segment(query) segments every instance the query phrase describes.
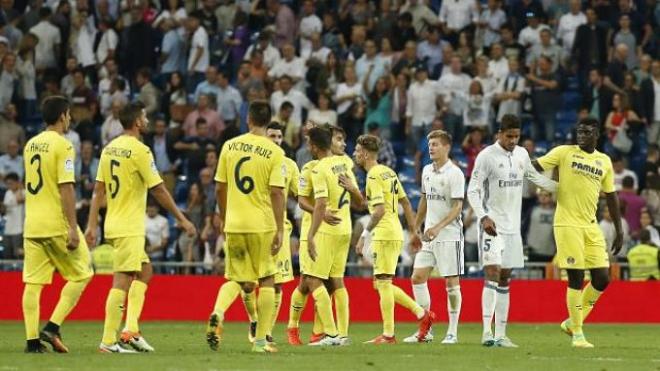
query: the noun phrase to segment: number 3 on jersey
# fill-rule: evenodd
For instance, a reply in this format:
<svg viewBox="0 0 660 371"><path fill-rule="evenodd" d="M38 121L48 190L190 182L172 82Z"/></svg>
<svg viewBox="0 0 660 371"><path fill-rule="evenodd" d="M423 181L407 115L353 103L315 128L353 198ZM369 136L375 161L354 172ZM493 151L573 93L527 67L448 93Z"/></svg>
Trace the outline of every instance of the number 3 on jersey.
<svg viewBox="0 0 660 371"><path fill-rule="evenodd" d="M29 182L27 184L27 189L30 194L35 195L40 191L43 186L43 178L41 170L41 154L36 154L31 158L30 163L31 165L37 163L36 167L36 171L38 179L36 186Z"/></svg>

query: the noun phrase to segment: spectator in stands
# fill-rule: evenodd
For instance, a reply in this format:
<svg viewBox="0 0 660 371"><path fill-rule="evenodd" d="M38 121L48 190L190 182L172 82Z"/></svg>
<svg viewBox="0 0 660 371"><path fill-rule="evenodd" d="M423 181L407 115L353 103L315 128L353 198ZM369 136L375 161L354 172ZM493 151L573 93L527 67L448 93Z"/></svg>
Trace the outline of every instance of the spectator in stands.
<svg viewBox="0 0 660 371"><path fill-rule="evenodd" d="M532 126L532 135L535 140L545 140L550 143L554 141L555 137L555 125L556 115L560 108L561 100L559 78L557 74L552 71L552 61L547 57L543 55L538 58L538 72L531 72L527 74L527 80L529 81L532 93L532 105L534 113L534 123ZM536 71L535 66L531 66L530 71Z"/></svg>
<svg viewBox="0 0 660 371"><path fill-rule="evenodd" d="M459 57L453 56L450 62L450 71L442 76L438 81L438 91L443 97L444 110L446 109L444 117L445 130L452 135L452 137L458 138L462 137L463 127L463 114L467 107L467 101L466 96L470 89L471 79L468 75L462 72L462 64Z"/></svg>
<svg viewBox="0 0 660 371"><path fill-rule="evenodd" d="M79 63L79 67L83 70L85 77L89 79L92 84L97 84L96 59L94 52L94 40L96 31L93 25L86 21L88 14L86 10L79 11L73 15L71 23L72 27L71 44L71 51Z"/></svg>
<svg viewBox="0 0 660 371"><path fill-rule="evenodd" d="M603 217L599 223L600 228L603 233L606 245L606 249L610 255L613 242L616 235L616 230L610 213L608 208L603 208ZM630 242L630 230L626 220L622 215L621 220L621 225L623 232L623 246L628 246ZM624 200L620 205L621 211L621 215L625 214L626 205ZM612 259L612 256L609 257Z"/></svg>
<svg viewBox="0 0 660 371"><path fill-rule="evenodd" d="M538 195L538 205L532 208L530 219L529 228L527 235L528 255L529 261L534 262L551 262L556 252L553 230L553 224L555 209L555 205L552 196L549 192L543 190L539 190Z"/></svg>
<svg viewBox="0 0 660 371"><path fill-rule="evenodd" d="M477 127L472 127L466 135L462 141L461 148L463 152L467 159L467 167L465 171L466 180L470 178L473 170L477 155L487 146L483 142L484 136L484 132L483 128Z"/></svg>
<svg viewBox="0 0 660 371"><path fill-rule="evenodd" d="M207 166L201 170L199 176L200 182L200 186L202 191L205 195L206 205L207 210L214 210L216 206L216 187L214 179L214 175L216 170L216 167ZM212 154L215 155L215 151L207 151L207 160L211 153Z"/></svg>
<svg viewBox="0 0 660 371"><path fill-rule="evenodd" d="M64 137L71 143L75 151L76 157L76 158L80 158L81 148L81 140L80 135L76 132L78 131L72 130L70 126L69 129L64 133Z"/></svg>
<svg viewBox="0 0 660 371"><path fill-rule="evenodd" d="M576 65L577 72L579 81L582 89L586 88L590 73L593 69L600 70L605 69L608 57L607 52L607 39L608 31L602 25L598 23L598 18L596 12L593 8L587 8L585 12L587 22L581 25L577 28L571 53L572 59Z"/></svg>
<svg viewBox="0 0 660 371"><path fill-rule="evenodd" d="M103 64L108 58L114 58L115 53L119 42L119 38L112 26L113 21L109 18L101 17L98 22L98 33L95 37L94 44L95 55L97 63Z"/></svg>
<svg viewBox="0 0 660 371"><path fill-rule="evenodd" d="M443 55L442 65L438 65L433 71L432 77L435 78L445 74L449 71L446 67L451 63L445 64L444 54L446 50L451 56L455 55L459 57L464 70L467 71L471 71L474 69L476 52L475 51L474 43L472 39L471 34L467 31L463 31L459 33L457 46L453 52L448 52L453 48L451 44L445 43L442 47L442 57ZM451 60L451 58L446 60Z"/></svg>
<svg viewBox="0 0 660 371"><path fill-rule="evenodd" d="M632 178L633 183L632 187L635 192L639 189L639 183L638 178L634 171L626 168L624 158L619 155L611 156L614 173L614 182L616 190L619 191L623 188L623 180L627 177Z"/></svg>
<svg viewBox="0 0 660 371"><path fill-rule="evenodd" d="M421 60L417 58L417 45L415 41L407 41L404 48L402 53L399 59L392 69L392 72L397 75L403 72L410 73Z"/></svg>
<svg viewBox="0 0 660 371"><path fill-rule="evenodd" d="M462 119L463 127L467 129L478 128L486 132L490 132L491 116L491 105L493 94L492 92L487 94L485 93L479 80L474 79L470 84L468 95L463 94L464 99L467 101L467 105L463 112L463 117Z"/></svg>
<svg viewBox="0 0 660 371"><path fill-rule="evenodd" d="M640 243L629 250L627 254L627 259L629 264L630 276L630 281L635 281L656 280L660 279L660 251L657 246L653 245L650 239L650 235L648 231L645 230L640 233Z"/></svg>
<svg viewBox="0 0 660 371"><path fill-rule="evenodd" d="M654 221L660 221L660 176L657 171L647 176L646 181L646 188L642 190L641 195L644 199L648 210L651 216Z"/></svg>
<svg viewBox="0 0 660 371"><path fill-rule="evenodd" d="M82 69L77 69L73 75L74 89L71 96L71 117L74 123L78 124L77 130L82 138L92 140L94 139L94 130L92 121L96 115L98 110L98 104L94 92L89 88L85 82L85 75Z"/></svg>
<svg viewBox="0 0 660 371"><path fill-rule="evenodd" d="M331 106L332 102L331 97L329 92L321 91L318 95L317 108L310 110L308 116L308 120L315 123L322 124L326 123L333 126L337 126L337 113Z"/></svg>
<svg viewBox="0 0 660 371"><path fill-rule="evenodd" d="M275 64L280 58L280 53L278 49L271 44L271 33L266 30L262 30L257 39L256 43L250 46L247 50L245 56L247 57L245 58L252 57L252 52L257 50L261 52L263 57L263 62L267 69L273 68Z"/></svg>
<svg viewBox="0 0 660 371"><path fill-rule="evenodd" d="M650 235L650 241L656 246L660 246L660 234L654 224L652 217L647 208L643 208L640 214L640 229L636 235L637 239L642 239L640 238L642 231L647 230Z"/></svg>
<svg viewBox="0 0 660 371"><path fill-rule="evenodd" d="M498 83L504 79L509 73L509 63L507 59L504 54L504 49L500 43L493 43L490 49L490 55L491 59L487 61L489 74L491 74L495 80L496 83Z"/></svg>
<svg viewBox="0 0 660 371"><path fill-rule="evenodd" d="M297 165L301 170L305 164L313 159L312 156L307 138L307 131L313 126L309 122L302 126L301 135L304 139L301 146L296 152L295 159Z"/></svg>
<svg viewBox="0 0 660 371"><path fill-rule="evenodd" d="M626 132L629 128L629 124L632 122L639 121L639 119L635 112L630 109L630 104L626 95L615 93L612 99L612 111L610 111L605 121L605 127L608 131L608 137L610 141L613 141L617 134L621 131Z"/></svg>
<svg viewBox="0 0 660 371"><path fill-rule="evenodd" d="M648 128L648 137L647 139L649 143L658 144L658 141L660 133L660 60L654 60L652 63L651 72L651 76L642 82L640 89L645 100L644 101L645 112Z"/></svg>
<svg viewBox="0 0 660 371"><path fill-rule="evenodd" d="M123 128L119 119L119 111L124 107L124 102L120 99L114 99L111 106L111 111L104 122L101 127L101 142L102 146L105 146L112 140L123 133Z"/></svg>
<svg viewBox="0 0 660 371"><path fill-rule="evenodd" d="M148 202L145 220L146 252L151 261L163 261L166 256L166 252L169 240L169 224L167 219L159 213L159 205L155 202Z"/></svg>
<svg viewBox="0 0 660 371"><path fill-rule="evenodd" d="M163 76L163 80L167 80L170 75L175 72L182 72L186 66L185 55L184 41L177 25L177 19L173 17L166 17L160 23L160 27L163 37L160 47L160 54L159 58L160 64L160 72ZM181 21L185 20L185 11L182 7L184 17ZM162 16L167 11L166 9L161 15Z"/></svg>
<svg viewBox="0 0 660 371"><path fill-rule="evenodd" d="M209 126L207 122L203 117L199 117L195 124L196 129L194 134L186 136L174 144L174 150L183 151L183 157L186 161L188 183L191 184L197 181L201 169L205 167L206 151L215 149L215 141L209 133Z"/></svg>
<svg viewBox="0 0 660 371"><path fill-rule="evenodd" d="M374 40L370 39L365 41L365 51L361 57L355 62L355 70L359 81L366 85L368 89L364 91L371 91L379 78L385 75L385 61L378 56L378 49Z"/></svg>
<svg viewBox="0 0 660 371"><path fill-rule="evenodd" d="M219 97L218 75L218 71L217 67L213 66L209 66L205 73L205 80L201 82L196 86L193 100L198 101L200 95L211 95L213 99Z"/></svg>
<svg viewBox="0 0 660 371"><path fill-rule="evenodd" d="M450 41L455 46L457 45L459 33L467 28L471 28L479 21L479 14L477 4L475 0L456 0L454 1L443 1L438 16L443 33L446 39Z"/></svg>
<svg viewBox="0 0 660 371"><path fill-rule="evenodd" d="M391 94L394 85L390 76L381 76L376 82L375 86L369 91L367 84L367 79L365 79L363 88L365 92L369 92L366 98L367 110L364 132L370 124L377 124L380 128L381 136L385 138L390 138L390 131L392 103ZM368 78L372 72L371 67L365 76Z"/></svg>
<svg viewBox="0 0 660 371"><path fill-rule="evenodd" d="M112 102L114 99L123 98L125 104L128 102L128 97L130 94L130 88L125 78L119 75L117 63L114 58L108 57L103 64L104 70L104 76L100 81L98 85L98 98L100 106L100 112L103 117L107 117L110 113Z"/></svg>
<svg viewBox="0 0 660 371"><path fill-rule="evenodd" d="M378 55L383 61L385 66L385 70L389 75L389 71L391 71L395 61L397 60L399 54L393 50L391 42L389 38L382 38L380 42L380 51ZM385 1L380 3L386 3Z"/></svg>
<svg viewBox="0 0 660 371"><path fill-rule="evenodd" d="M343 66L338 60L335 52L330 52L327 56L326 62L319 72L316 79L313 83L317 92L322 91L328 91L333 97L336 92L339 84L343 77Z"/></svg>
<svg viewBox="0 0 660 371"><path fill-rule="evenodd" d="M488 0L486 9L481 12L477 25L477 40L479 40L477 44L482 46L487 49L489 49L491 45L500 41L501 40L500 31L501 27L506 23L507 17L506 13L502 9L502 4L500 0Z"/></svg>
<svg viewBox="0 0 660 371"><path fill-rule="evenodd" d="M397 158L393 148L392 143L382 134L382 128L378 124L374 123L370 123L367 127L367 133L374 136L381 138L380 147L378 158L378 163L386 166L392 169L397 169Z"/></svg>
<svg viewBox="0 0 660 371"><path fill-rule="evenodd" d="M407 74L403 73L399 73L396 77L392 93L391 132L392 137L405 138L405 132L407 97L407 92L410 80Z"/></svg>
<svg viewBox="0 0 660 371"><path fill-rule="evenodd" d="M219 71L217 78L219 89L217 95L217 109L221 119L226 125L235 123L238 121L238 117L243 100L239 91L234 87L229 84L230 77L227 71Z"/></svg>
<svg viewBox="0 0 660 371"><path fill-rule="evenodd" d="M411 22L415 32L417 35L421 35L423 31L428 31L428 27L434 27L439 25L439 17L435 15L431 9L426 4L426 2L419 0L406 0L399 10L400 17L408 14L403 21L407 22Z"/></svg>
<svg viewBox="0 0 660 371"><path fill-rule="evenodd" d="M514 36L514 34L512 26L508 24L504 24L500 29L501 37L501 43L504 50L504 54L507 59L512 58L516 58L521 63L525 61L526 50L525 47L520 44Z"/></svg>
<svg viewBox="0 0 660 371"><path fill-rule="evenodd" d="M493 100L498 104L498 108L496 122L500 122L502 118L505 114L512 114L516 116L520 116L522 112L522 103L525 91L526 84L526 80L519 72L519 63L517 59L511 56L508 61L509 72L505 78L501 80L498 86Z"/></svg>
<svg viewBox="0 0 660 371"><path fill-rule="evenodd" d="M39 10L39 23L30 29L29 32L37 36L39 41L35 50L35 66L39 72L49 68L56 68L61 50L62 38L59 29L52 24L50 20L52 15L51 7L45 6Z"/></svg>
<svg viewBox="0 0 660 371"><path fill-rule="evenodd" d="M442 51L443 45L448 43L440 38L440 32L437 28L433 28L427 32L426 39L417 45L417 59L425 62L428 70L432 72L438 70L438 68L442 63Z"/></svg>
<svg viewBox="0 0 660 371"><path fill-rule="evenodd" d="M23 238L24 204L25 196L21 180L17 173L11 172L4 176L4 180L7 190L4 194L1 210L5 221L3 235L3 250L2 259L20 259L23 255Z"/></svg>
<svg viewBox="0 0 660 371"><path fill-rule="evenodd" d="M278 79L284 76L288 76L293 84L298 90L302 91L302 82L305 76L307 70L305 66L305 62L302 58L295 56L295 47L291 44L287 44L282 47L282 58L277 60L273 66L268 72L268 77L272 79Z"/></svg>
<svg viewBox="0 0 660 371"><path fill-rule="evenodd" d="M552 33L550 29L544 29L540 31L540 43L533 46L527 56L527 66L531 68L533 66L538 66L538 61L541 56L545 56L550 59L552 66L551 71L555 73L561 65L564 59L564 53L562 48L555 43L552 37Z"/></svg>
<svg viewBox="0 0 660 371"><path fill-rule="evenodd" d="M623 44L627 46L628 52L625 61L626 69L632 70L638 67L642 51L639 43L635 35L631 30L631 22L629 14L622 14L619 19L619 30L615 32L612 38L613 45L617 45Z"/></svg>
<svg viewBox="0 0 660 371"><path fill-rule="evenodd" d="M167 189L173 194L176 179L176 173L180 164L180 160L175 148L176 139L172 133L167 130L167 123L163 117L157 117L154 123L154 131L145 137L145 144L149 146L153 154L157 169Z"/></svg>
<svg viewBox="0 0 660 371"><path fill-rule="evenodd" d="M209 36L207 30L200 25L201 15L197 12L193 12L186 22L187 30L191 38L187 68L188 72L187 81L188 87L186 91L193 92L197 85L204 79L204 75L210 63L209 40Z"/></svg>
<svg viewBox="0 0 660 371"><path fill-rule="evenodd" d="M407 92L406 103L406 128L405 132L408 140L408 147L409 153L414 153L420 140L429 132L429 127L435 118L437 111L438 84L434 81L428 80L428 72L424 63L420 63L415 66L415 79L410 86Z"/></svg>
<svg viewBox="0 0 660 371"><path fill-rule="evenodd" d="M23 161L23 157L20 153L20 147L18 141L10 140L7 144L7 149L6 153L0 156L0 193L7 189L7 185L5 184L4 179L9 173L16 173L20 179L23 179L25 173Z"/></svg>
<svg viewBox="0 0 660 371"><path fill-rule="evenodd" d="M161 99L159 90L155 87L151 81L151 74L148 68L141 68L136 75L136 81L138 89L138 93L136 99L142 102L145 106L144 110L146 111L148 118L152 121L157 113L160 111L160 103Z"/></svg>
<svg viewBox="0 0 660 371"><path fill-rule="evenodd" d="M301 126L301 123L293 118L294 107L292 103L288 101L284 101L279 107L277 115L271 120L276 122L284 128L284 142L292 148L296 148L300 145L299 140L299 134Z"/></svg>
<svg viewBox="0 0 660 371"><path fill-rule="evenodd" d="M274 43L277 48L282 48L287 44L293 44L295 39L296 27L295 16L291 9L287 5L283 4L278 0L267 0L266 2L269 13L275 15L275 30L276 30Z"/></svg>
<svg viewBox="0 0 660 371"><path fill-rule="evenodd" d="M16 123L17 111L15 105L10 103L0 115L0 154L3 154L7 152L9 143L12 141L18 143L20 148L22 148L26 140L24 129Z"/></svg>
<svg viewBox="0 0 660 371"><path fill-rule="evenodd" d="M90 141L83 141L81 145L81 156L76 160L75 169L75 173L77 193L77 200L79 204L77 206L77 218L78 222L81 226L86 226L93 192L99 163L99 159L94 156L94 144Z"/></svg>
<svg viewBox="0 0 660 371"><path fill-rule="evenodd" d="M640 228L640 216L642 209L646 207L645 201L641 196L637 195L635 185L635 179L631 176L627 176L623 178L621 185L621 189L618 191L619 199L626 203L625 213L623 215L629 227L629 231L631 235L636 235Z"/></svg>
<svg viewBox="0 0 660 371"><path fill-rule="evenodd" d="M478 81L482 88L484 94L494 94L497 87L498 81L494 76L490 68L490 64L489 59L485 55L481 55L476 59L475 68L475 75L473 81Z"/></svg>
<svg viewBox="0 0 660 371"><path fill-rule="evenodd" d="M604 84L614 91L619 93L623 93L624 79L624 75L627 70L626 63L629 53L634 52L629 50L626 44L622 43L615 45L612 57L607 67L606 75L604 79Z"/></svg>
<svg viewBox="0 0 660 371"><path fill-rule="evenodd" d="M315 14L314 1L310 0L305 0L302 4L302 12L299 23L298 32L300 36L300 52L302 56L311 54L312 50L312 35L317 34L318 36L322 32L323 26L321 19Z"/></svg>
<svg viewBox="0 0 660 371"><path fill-rule="evenodd" d="M16 63L16 70L19 80L18 92L19 104L21 108L21 116L27 118L34 117L37 111L36 73L34 62L34 49L38 42L38 40L35 35L28 33L21 40L18 52L18 57Z"/></svg>
<svg viewBox="0 0 660 371"><path fill-rule="evenodd" d="M169 111L166 111L170 119L174 122L180 124L184 122L187 114L189 113L188 100L187 93L185 89L185 85L183 79L183 75L179 72L174 72L170 75L164 95L162 107L169 107Z"/></svg>
<svg viewBox="0 0 660 371"><path fill-rule="evenodd" d="M225 46L229 48L229 52L230 60L228 60L229 65L231 66L234 73L237 71L239 66L245 55L250 42L250 35L247 26L248 18L246 13L241 10L237 11L233 20L233 29L229 38L225 38L224 42Z"/></svg>
<svg viewBox="0 0 660 371"><path fill-rule="evenodd" d="M605 120L611 109L613 92L609 87L605 86L602 74L598 69L594 68L589 73L589 83L582 95L582 107L588 111L589 115L597 119L602 122Z"/></svg>
<svg viewBox="0 0 660 371"><path fill-rule="evenodd" d="M308 111L314 108L313 104L305 94L299 90L293 88L294 79L288 75L284 75L279 78L279 90L274 92L271 96L270 99L271 108L272 112L277 112L280 108L283 102L287 101L291 103L293 107L292 120L295 123L299 126L302 121L303 115L303 109Z"/></svg>
<svg viewBox="0 0 660 371"><path fill-rule="evenodd" d="M217 139L224 128L224 123L221 119L217 111L211 108L210 104L211 102L211 96L203 94L201 94L198 100L197 108L189 113L184 121L183 128L184 135L188 137L203 136L197 133L197 124L200 118L203 118L207 129L204 136L210 139Z"/></svg>
<svg viewBox="0 0 660 371"><path fill-rule="evenodd" d="M206 208L205 195L198 183L192 183L189 189L185 213L189 220L194 224L198 231L203 231L206 216L211 213ZM185 233L181 233L178 240L178 245L182 258L182 262L200 262L202 257L198 236L190 237ZM185 267L183 274L191 274L190 267Z"/></svg>
<svg viewBox="0 0 660 371"><path fill-rule="evenodd" d="M16 92L15 86L18 82L18 74L16 70L16 55L8 51L2 58L2 67L0 73L0 111L4 111L9 103L11 102L13 96Z"/></svg>
<svg viewBox="0 0 660 371"><path fill-rule="evenodd" d="M525 16L527 20L527 26L520 31L518 38L518 42L529 51L535 46L539 45L541 42L541 36L540 34L542 30L550 30L549 26L542 23L538 13L532 12L528 12Z"/></svg>
<svg viewBox="0 0 660 371"><path fill-rule="evenodd" d="M358 82L354 67L347 67L344 70L344 82L340 83L337 87L334 98L335 104L337 105L338 121L340 126L342 126L347 133L349 138L356 137L356 133L362 130L362 125L358 128L348 127L354 108L361 104L360 100L364 93L362 88L362 84Z"/></svg>
<svg viewBox="0 0 660 371"><path fill-rule="evenodd" d="M587 17L581 10L581 0L568 0L570 11L559 18L557 30L557 38L561 45L565 54L568 55L571 53L578 27L586 23L587 23Z"/></svg>
<svg viewBox="0 0 660 371"><path fill-rule="evenodd" d="M645 124L648 122L646 118L647 118L646 107L644 107L644 99L641 94L639 87L636 83L636 79L634 73L631 71L627 71L624 75L624 86L623 88L624 94L627 98L629 103L630 109L637 114L639 121Z"/></svg>

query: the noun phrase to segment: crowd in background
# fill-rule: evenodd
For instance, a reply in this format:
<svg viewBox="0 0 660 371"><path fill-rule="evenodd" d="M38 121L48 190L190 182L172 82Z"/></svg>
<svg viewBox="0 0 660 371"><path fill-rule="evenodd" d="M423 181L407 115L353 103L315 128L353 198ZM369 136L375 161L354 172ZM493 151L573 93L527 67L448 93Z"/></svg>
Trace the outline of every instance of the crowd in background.
<svg viewBox="0 0 660 371"><path fill-rule="evenodd" d="M656 223L660 225L660 59L660 9L654 0L409 0L405 1L293 0L0 0L0 190L4 219L3 258L16 258L21 256L23 163L21 152L26 139L43 129L39 108L42 99L56 94L69 97L74 128L65 134L75 147L79 224L85 225L101 148L123 132L117 114L128 101L139 100L146 104L151 130L144 135L167 187L201 232L194 239L178 235L176 225L149 202L146 249L154 260L207 262L211 267L221 256L213 177L222 143L247 130L246 120L248 103L257 99L270 100L274 120L284 125L285 152L301 166L311 159L303 133L305 120L341 126L346 131L349 154L358 135L367 132L380 136L385 142L378 161L398 170L412 199L419 197L419 173L428 160L425 136L432 129L443 128L455 138L452 156L469 176L477 153L492 141L502 115L512 113L525 121L523 145L533 157L572 139L571 129L578 117L590 115L602 121L603 134L600 148L612 156L630 248L649 230L650 243L660 245ZM554 207L552 196L525 186L524 227L529 261L549 261L555 253L551 227ZM469 207L464 214L468 261L476 261L476 223ZM608 213L598 217L607 237L614 234ZM357 237L365 217L354 215ZM291 203L291 218L299 221L301 213Z"/></svg>

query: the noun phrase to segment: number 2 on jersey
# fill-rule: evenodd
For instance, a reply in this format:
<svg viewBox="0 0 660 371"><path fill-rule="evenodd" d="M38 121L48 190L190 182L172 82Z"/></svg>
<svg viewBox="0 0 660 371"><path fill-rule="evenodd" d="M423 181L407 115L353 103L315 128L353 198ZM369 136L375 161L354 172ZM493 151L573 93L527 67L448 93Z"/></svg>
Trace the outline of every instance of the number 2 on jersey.
<svg viewBox="0 0 660 371"><path fill-rule="evenodd" d="M37 161L36 171L38 178L37 184L35 186L30 182L27 183L27 189L30 194L35 195L40 191L43 186L43 178L41 170L41 154L35 154L30 161L31 166Z"/></svg>
<svg viewBox="0 0 660 371"><path fill-rule="evenodd" d="M120 183L118 175L115 174L115 167L119 167L120 166L120 162L114 159L110 161L110 172L112 180L114 183L114 188L112 184L108 185L110 191L110 195L113 200L116 197L118 192L120 188Z"/></svg>

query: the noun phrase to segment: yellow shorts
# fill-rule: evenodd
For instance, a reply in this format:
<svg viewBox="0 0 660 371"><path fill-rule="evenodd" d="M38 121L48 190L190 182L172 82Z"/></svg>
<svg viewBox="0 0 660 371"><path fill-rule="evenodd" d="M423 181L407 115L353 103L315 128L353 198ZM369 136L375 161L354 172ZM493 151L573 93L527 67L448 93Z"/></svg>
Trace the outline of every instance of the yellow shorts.
<svg viewBox="0 0 660 371"><path fill-rule="evenodd" d="M574 227L554 226L554 232L557 248L556 262L561 269L580 269L609 268L609 258L606 249L606 243L602 232L597 224L586 227Z"/></svg>
<svg viewBox="0 0 660 371"><path fill-rule="evenodd" d="M307 240L300 240L299 247L299 261L300 273L301 275L305 273L307 269L308 270L311 263L311 259L309 258L308 249L308 244Z"/></svg>
<svg viewBox="0 0 660 371"><path fill-rule="evenodd" d="M275 275L277 272L275 261L275 257L271 256L271 247L273 238L276 232L255 233L226 233L225 248L225 278L237 282L253 282L259 279Z"/></svg>
<svg viewBox="0 0 660 371"><path fill-rule="evenodd" d="M395 274L399 257L402 247L404 241L372 241L371 246L373 257L373 263L374 275L393 275Z"/></svg>
<svg viewBox="0 0 660 371"><path fill-rule="evenodd" d="M318 232L315 237L315 243L317 256L314 262L309 257L309 269L305 268L305 274L311 276L319 278L324 280L330 278L343 278L346 266L348 256L351 234L341 235L335 235Z"/></svg>
<svg viewBox="0 0 660 371"><path fill-rule="evenodd" d="M275 258L276 260L277 273L275 275L275 284L280 284L292 281L294 277L293 272L291 260L291 250L290 241L292 230L290 227L285 227L283 239L282 246L279 251Z"/></svg>
<svg viewBox="0 0 660 371"><path fill-rule="evenodd" d="M91 263L89 250L82 232L78 230L80 242L77 249L70 251L66 248L67 239L66 235L42 238L24 238L24 257L23 282L33 284L41 284L43 285L52 283L52 275L56 269L66 281L78 281L90 278L93 274Z"/></svg>
<svg viewBox="0 0 660 371"><path fill-rule="evenodd" d="M149 258L145 250L145 236L128 236L109 239L106 242L113 247L114 254L113 259L113 272L140 272L142 269L142 265L150 262Z"/></svg>

